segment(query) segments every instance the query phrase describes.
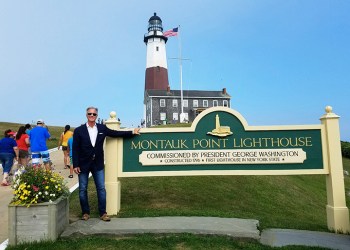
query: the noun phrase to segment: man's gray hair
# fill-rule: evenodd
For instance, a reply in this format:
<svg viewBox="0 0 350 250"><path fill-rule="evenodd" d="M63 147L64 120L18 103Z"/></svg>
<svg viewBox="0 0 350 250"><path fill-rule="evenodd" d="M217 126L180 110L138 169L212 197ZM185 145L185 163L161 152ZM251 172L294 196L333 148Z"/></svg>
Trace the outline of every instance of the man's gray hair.
<svg viewBox="0 0 350 250"><path fill-rule="evenodd" d="M95 109L98 114L98 108L96 107L91 106L87 108L86 111L87 113L89 109Z"/></svg>

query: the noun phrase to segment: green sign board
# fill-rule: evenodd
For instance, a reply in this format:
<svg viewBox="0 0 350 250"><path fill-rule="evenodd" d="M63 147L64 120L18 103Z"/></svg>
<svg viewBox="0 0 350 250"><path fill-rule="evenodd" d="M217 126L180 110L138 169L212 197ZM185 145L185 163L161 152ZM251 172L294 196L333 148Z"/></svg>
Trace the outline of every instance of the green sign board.
<svg viewBox="0 0 350 250"><path fill-rule="evenodd" d="M225 108L210 108L200 114L189 128L141 129L141 135L123 139L123 173L178 171L182 172L197 171L221 171L226 170L233 171L280 170L324 170L322 152L321 125L309 126L305 125L297 126L291 126L251 127L239 113L231 109Z"/></svg>

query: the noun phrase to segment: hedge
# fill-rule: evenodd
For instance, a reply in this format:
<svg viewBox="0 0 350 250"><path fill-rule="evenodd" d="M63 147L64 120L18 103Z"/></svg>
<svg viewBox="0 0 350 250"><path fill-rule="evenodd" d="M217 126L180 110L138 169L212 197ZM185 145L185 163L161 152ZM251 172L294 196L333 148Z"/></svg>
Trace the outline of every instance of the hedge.
<svg viewBox="0 0 350 250"><path fill-rule="evenodd" d="M350 142L347 142L341 141L341 148L342 156L345 157L350 158Z"/></svg>

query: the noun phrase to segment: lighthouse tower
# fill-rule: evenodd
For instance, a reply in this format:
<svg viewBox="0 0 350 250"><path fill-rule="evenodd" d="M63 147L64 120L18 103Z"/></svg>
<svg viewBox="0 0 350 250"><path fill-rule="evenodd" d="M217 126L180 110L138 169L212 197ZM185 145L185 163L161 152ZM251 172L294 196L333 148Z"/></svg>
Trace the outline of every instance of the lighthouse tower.
<svg viewBox="0 0 350 250"><path fill-rule="evenodd" d="M163 34L162 19L155 14L149 19L148 29L148 33L144 37L144 41L147 47L146 62L145 85L145 90L167 90L168 84L169 86L166 53L166 49L165 45L168 39Z"/></svg>

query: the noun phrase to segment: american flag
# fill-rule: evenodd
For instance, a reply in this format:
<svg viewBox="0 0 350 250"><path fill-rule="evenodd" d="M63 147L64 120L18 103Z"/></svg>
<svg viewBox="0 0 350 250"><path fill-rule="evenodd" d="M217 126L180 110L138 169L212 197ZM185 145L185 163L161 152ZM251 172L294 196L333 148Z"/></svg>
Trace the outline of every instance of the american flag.
<svg viewBox="0 0 350 250"><path fill-rule="evenodd" d="M165 31L163 34L165 37L177 36L178 32L178 27L177 27L175 28L174 28L170 30Z"/></svg>

